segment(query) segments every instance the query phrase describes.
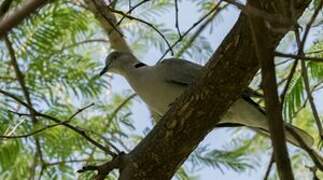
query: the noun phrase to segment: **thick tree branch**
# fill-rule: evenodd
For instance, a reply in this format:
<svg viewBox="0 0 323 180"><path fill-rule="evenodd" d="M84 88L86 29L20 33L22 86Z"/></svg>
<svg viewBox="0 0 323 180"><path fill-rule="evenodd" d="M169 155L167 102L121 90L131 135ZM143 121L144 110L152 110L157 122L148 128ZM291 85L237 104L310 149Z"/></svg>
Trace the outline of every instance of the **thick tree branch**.
<svg viewBox="0 0 323 180"><path fill-rule="evenodd" d="M6 13L9 15L3 15L5 16L1 19L0 20L0 38L1 38L8 32L13 28L23 21L23 20L38 9L45 5L45 4L49 2L49 0L25 0L21 6L16 9L11 10L14 12L10 12Z"/></svg>

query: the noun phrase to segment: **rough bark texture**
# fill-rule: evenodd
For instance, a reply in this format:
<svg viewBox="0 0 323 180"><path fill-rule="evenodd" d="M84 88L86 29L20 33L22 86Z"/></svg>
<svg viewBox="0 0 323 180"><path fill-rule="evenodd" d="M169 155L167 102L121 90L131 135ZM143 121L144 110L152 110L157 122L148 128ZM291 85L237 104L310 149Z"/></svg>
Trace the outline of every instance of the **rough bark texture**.
<svg viewBox="0 0 323 180"><path fill-rule="evenodd" d="M247 18L245 15L241 15L238 21L226 38L220 47L214 54L204 69L204 73L200 80L197 82L178 99L167 113L141 143L128 155L129 161L120 172L120 179L124 180L163 179L170 179L176 171L189 155L214 127L233 102L238 98L241 93L247 86L258 69L258 62ZM271 51L276 47L280 40L286 33L287 30L275 32L271 31L260 34L255 35L267 37L267 43L272 45L264 51ZM277 8L275 3L280 3L275 1L255 0L250 0L248 3L257 8L273 13ZM298 18L304 10L307 4L304 0L296 2L295 14ZM283 11L278 9L277 13ZM265 22L258 25L263 26Z"/></svg>
<svg viewBox="0 0 323 180"><path fill-rule="evenodd" d="M0 21L0 38L1 38L8 32L13 28L23 21L23 20L38 9L45 5L45 4L49 2L48 0L27 0L21 5L17 9L13 9L12 12L8 12L8 15L5 15Z"/></svg>

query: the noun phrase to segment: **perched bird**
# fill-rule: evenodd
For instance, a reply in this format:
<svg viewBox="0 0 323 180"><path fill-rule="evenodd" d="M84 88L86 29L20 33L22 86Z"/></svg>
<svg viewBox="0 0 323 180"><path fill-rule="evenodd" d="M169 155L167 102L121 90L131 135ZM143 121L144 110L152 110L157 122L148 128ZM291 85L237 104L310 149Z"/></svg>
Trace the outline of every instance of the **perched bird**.
<svg viewBox="0 0 323 180"><path fill-rule="evenodd" d="M168 110L171 103L182 94L184 90L192 84L195 79L199 78L202 72L202 66L185 60L172 58L163 60L162 62L153 66L149 66L141 62L133 55L127 52L113 52L107 56L104 69L100 72L100 76L107 72L116 73L125 77L128 82L135 91L149 107L154 112L162 116ZM246 126L263 134L269 135L269 129L268 120L263 110L249 97L248 93L243 93L240 98L233 104L225 115L218 124L219 127L224 126L226 124L233 124L241 126ZM304 131L285 122L287 140L294 145L300 146L298 142L290 132L292 128L304 141L310 148L313 145L314 141L312 137Z"/></svg>

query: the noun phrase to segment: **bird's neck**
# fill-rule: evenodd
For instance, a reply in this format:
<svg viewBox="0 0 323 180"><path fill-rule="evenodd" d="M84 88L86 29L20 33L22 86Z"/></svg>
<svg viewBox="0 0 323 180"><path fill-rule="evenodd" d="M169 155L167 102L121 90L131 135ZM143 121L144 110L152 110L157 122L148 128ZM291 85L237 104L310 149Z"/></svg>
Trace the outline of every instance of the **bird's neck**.
<svg viewBox="0 0 323 180"><path fill-rule="evenodd" d="M144 63L141 62L137 60L135 61L133 61L123 66L124 67L120 69L120 74L128 79L128 77L136 76L137 73L141 70L146 67L149 67Z"/></svg>

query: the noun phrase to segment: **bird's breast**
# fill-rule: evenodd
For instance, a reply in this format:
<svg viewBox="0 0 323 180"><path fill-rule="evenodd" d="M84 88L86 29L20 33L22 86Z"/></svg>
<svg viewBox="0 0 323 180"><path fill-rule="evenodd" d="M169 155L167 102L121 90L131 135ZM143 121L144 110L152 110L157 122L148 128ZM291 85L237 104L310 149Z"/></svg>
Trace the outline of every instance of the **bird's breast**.
<svg viewBox="0 0 323 180"><path fill-rule="evenodd" d="M177 97L179 97L185 88L168 82L160 76L152 71L147 70L146 72L142 72L138 75L139 74L127 78L128 82L145 103L149 106L149 108L158 113L162 116L169 108L170 104L174 102Z"/></svg>

